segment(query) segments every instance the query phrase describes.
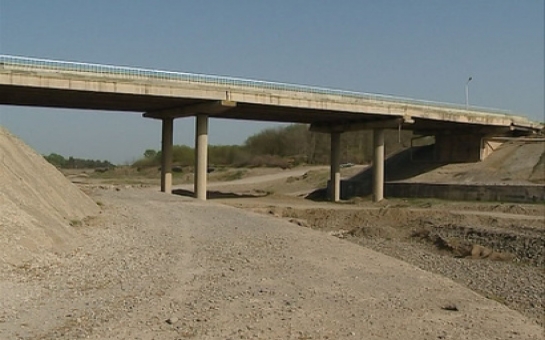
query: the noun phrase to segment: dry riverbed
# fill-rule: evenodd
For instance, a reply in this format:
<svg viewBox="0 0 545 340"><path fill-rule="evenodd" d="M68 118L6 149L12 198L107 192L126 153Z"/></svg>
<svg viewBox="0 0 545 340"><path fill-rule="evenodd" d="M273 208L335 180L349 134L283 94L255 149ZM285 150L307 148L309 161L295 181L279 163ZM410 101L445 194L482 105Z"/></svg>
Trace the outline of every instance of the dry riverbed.
<svg viewBox="0 0 545 340"><path fill-rule="evenodd" d="M91 195L103 206L100 215L73 225L82 241L80 246L47 258L38 258L19 266L3 265L0 269L0 338L9 339L357 339L541 339L543 330L536 322L492 299L486 298L443 276L427 272L407 263L326 233L293 225L283 220L209 202L204 203L183 197L160 194L151 189L124 189L94 189ZM414 250L401 243L399 248L409 254Z"/></svg>

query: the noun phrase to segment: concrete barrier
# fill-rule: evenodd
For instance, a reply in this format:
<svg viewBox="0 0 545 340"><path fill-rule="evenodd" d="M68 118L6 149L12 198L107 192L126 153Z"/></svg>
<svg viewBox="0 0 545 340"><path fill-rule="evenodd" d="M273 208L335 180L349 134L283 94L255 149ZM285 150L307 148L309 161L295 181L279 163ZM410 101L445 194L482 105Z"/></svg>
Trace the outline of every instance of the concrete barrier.
<svg viewBox="0 0 545 340"><path fill-rule="evenodd" d="M529 203L545 203L545 185L479 185L457 184L420 183L402 182L387 182L385 185L385 197L410 198L435 198L451 200L472 201L493 201L506 202ZM368 181L361 182L351 181L341 181L341 195L342 199L346 199L357 196L366 196L372 193L372 184Z"/></svg>

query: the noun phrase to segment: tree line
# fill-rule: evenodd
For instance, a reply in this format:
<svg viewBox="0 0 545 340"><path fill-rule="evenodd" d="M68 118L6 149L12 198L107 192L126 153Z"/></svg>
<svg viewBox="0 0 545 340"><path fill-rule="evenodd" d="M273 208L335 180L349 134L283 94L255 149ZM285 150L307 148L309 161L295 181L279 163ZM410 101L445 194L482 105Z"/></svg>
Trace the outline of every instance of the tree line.
<svg viewBox="0 0 545 340"><path fill-rule="evenodd" d="M330 134L310 132L307 125L301 124L293 124L288 126L266 129L247 138L243 145L210 145L208 151L209 164L213 166L236 166L241 167L268 166L289 167L301 164L328 164L330 156ZM370 162L373 155L373 132L368 130L343 133L341 137L341 162L361 164ZM387 155L410 146L412 131L385 130L385 151ZM173 150L173 164L177 166L193 166L195 161L194 149L185 145L174 145ZM136 161L132 166L141 168L161 165L161 152L151 149L144 151L144 157Z"/></svg>
<svg viewBox="0 0 545 340"><path fill-rule="evenodd" d="M306 124L293 124L286 126L266 129L247 138L242 145L210 145L208 149L208 157L210 166L258 167L263 166L269 166L286 168L302 164L328 164L330 156L330 134L311 132ZM368 130L341 133L341 163L351 163L360 164L369 163L373 156L373 132ZM102 169L113 168L113 164L106 160L98 160L75 158L71 156L67 158L54 152L44 158L57 167L67 169L81 168ZM410 146L412 131L385 130L385 154L390 154ZM195 152L193 148L185 145L173 145L173 165L182 167L195 165ZM161 151L150 149L146 149L141 158L131 165L137 168L159 167L161 163Z"/></svg>
<svg viewBox="0 0 545 340"><path fill-rule="evenodd" d="M61 155L54 153L52 153L44 157L48 162L59 168L66 169L104 169L116 167L113 164L106 160L97 160L87 159L75 158L71 156L66 158Z"/></svg>

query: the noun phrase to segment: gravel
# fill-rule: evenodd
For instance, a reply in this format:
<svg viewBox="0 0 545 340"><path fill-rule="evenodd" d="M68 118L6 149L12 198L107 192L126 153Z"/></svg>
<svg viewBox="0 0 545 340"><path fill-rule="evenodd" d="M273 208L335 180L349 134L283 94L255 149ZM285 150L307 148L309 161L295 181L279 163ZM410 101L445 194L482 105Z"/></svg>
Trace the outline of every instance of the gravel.
<svg viewBox="0 0 545 340"><path fill-rule="evenodd" d="M0 339L284 339L540 339L544 329L519 314L452 281L360 246L306 228L296 227L288 222L227 207L156 193L148 189L97 190L93 197L103 203L103 212L76 229L84 242L80 247L18 266L4 264L0 269Z"/></svg>
<svg viewBox="0 0 545 340"><path fill-rule="evenodd" d="M449 212L444 209L412 210L408 208L395 208L379 210L355 209L333 209L299 208L295 205L289 208L278 208L270 207L261 213L272 213L276 216L283 217L297 225L325 231L330 234L407 262L420 268L447 277L492 300L502 303L530 318L540 325L545 325L545 315L543 302L545 297L545 272L543 268L545 241L545 230L544 221L539 214L544 210L542 206L533 219L531 215L498 214L482 212L472 215L470 210ZM506 261L495 261L487 259L473 259L469 257L459 257L451 251L441 251L433 244L420 238L410 237L416 231L425 231L464 247L474 244L492 249L514 259Z"/></svg>
<svg viewBox="0 0 545 340"><path fill-rule="evenodd" d="M349 240L384 254L403 260L424 270L439 274L449 278L488 298L502 303L534 320L542 326L545 324L545 318L543 302L545 297L545 270L536 267L529 264L464 258L455 258L448 254L438 254L430 249L425 249L421 244L405 242L397 240L351 238Z"/></svg>

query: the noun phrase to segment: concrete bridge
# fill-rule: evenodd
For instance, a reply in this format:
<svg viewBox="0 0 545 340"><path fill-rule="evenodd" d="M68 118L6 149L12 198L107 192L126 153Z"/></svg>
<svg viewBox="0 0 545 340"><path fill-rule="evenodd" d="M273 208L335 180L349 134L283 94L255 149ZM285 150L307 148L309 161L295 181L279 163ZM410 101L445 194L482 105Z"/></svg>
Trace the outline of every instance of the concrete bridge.
<svg viewBox="0 0 545 340"><path fill-rule="evenodd" d="M488 144L484 142L487 136L526 135L541 130L542 126L523 117L512 115L505 111L410 99L306 86L177 72L172 72L126 67L70 62L0 55L0 105L11 105L136 112L142 112L144 117L162 120L162 160L161 191L170 193L172 189L172 172L173 119L196 115L196 143L195 196L199 199L206 199L208 118L221 118L266 121L308 123L313 131L329 133L331 137L331 200L338 201L340 197L340 134L347 131L370 129L374 130L374 198L377 202L383 198L384 176L384 129L409 129L424 135L435 135L441 161L476 161L486 156Z"/></svg>

